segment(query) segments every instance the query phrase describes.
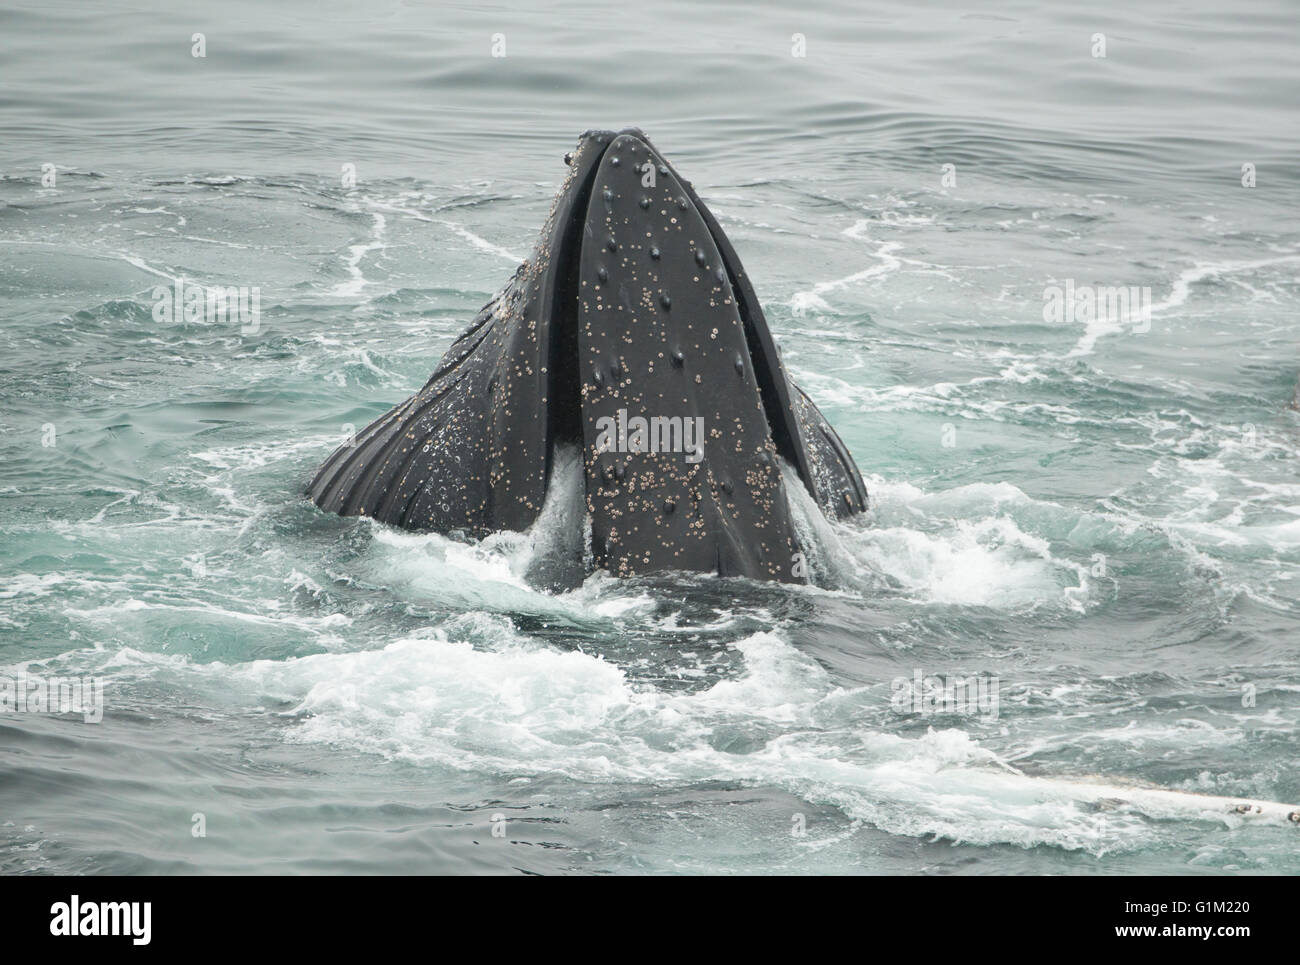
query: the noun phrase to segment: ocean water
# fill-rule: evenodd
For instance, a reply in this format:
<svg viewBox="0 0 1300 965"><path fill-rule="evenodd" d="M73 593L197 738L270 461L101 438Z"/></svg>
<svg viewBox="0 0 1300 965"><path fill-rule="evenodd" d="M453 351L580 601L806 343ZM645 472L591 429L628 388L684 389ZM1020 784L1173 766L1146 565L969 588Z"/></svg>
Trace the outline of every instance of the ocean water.
<svg viewBox="0 0 1300 965"><path fill-rule="evenodd" d="M534 873L1243 874L1300 872L1300 829L1187 794L1300 804L1300 416L1290 407L1300 365L1300 132L1296 10L1288 2L1066 3L548 4L533 8L395 3L7 3L0 7L0 678L92 678L103 683L103 716L0 712L0 871L7 873ZM872 511L862 523L831 525L798 505L818 585L794 588L671 574L622 582L597 575L562 595L528 585L528 562L574 530L572 463L534 531L470 543L321 514L300 495L313 470L343 437L422 385L447 345L528 252L582 129L639 125L710 203L751 274L791 372L841 433L869 484ZM260 327L154 318L154 287L177 281L258 289ZM1149 288L1149 314L1045 315L1046 288ZM914 677L982 678L996 700L973 712L897 701Z"/></svg>

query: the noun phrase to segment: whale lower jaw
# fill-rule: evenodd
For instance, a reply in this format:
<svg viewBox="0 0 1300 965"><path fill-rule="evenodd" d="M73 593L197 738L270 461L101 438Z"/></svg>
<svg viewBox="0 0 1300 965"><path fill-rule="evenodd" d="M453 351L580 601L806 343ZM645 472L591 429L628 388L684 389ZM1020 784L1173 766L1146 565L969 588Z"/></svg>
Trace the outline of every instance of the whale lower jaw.
<svg viewBox="0 0 1300 965"><path fill-rule="evenodd" d="M809 398L787 378L757 298L728 239L693 190L637 130L584 133L532 254L449 349L424 387L330 455L309 485L310 498L325 511L364 516L407 529L475 534L528 528L541 512L559 445L580 446L594 565L619 576L673 569L791 582L804 580L802 553L791 518L780 461L787 460L825 514L841 517L865 511L867 493L849 452Z"/></svg>

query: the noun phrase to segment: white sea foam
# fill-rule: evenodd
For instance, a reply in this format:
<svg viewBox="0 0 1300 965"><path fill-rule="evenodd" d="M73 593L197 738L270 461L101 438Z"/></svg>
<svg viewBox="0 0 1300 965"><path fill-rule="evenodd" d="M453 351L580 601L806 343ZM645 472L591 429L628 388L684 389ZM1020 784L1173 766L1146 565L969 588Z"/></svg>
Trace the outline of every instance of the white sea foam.
<svg viewBox="0 0 1300 965"><path fill-rule="evenodd" d="M1211 278L1236 275L1240 273L1248 274L1261 268L1300 262L1300 255L1289 255L1281 257L1241 262L1201 263L1185 269L1175 278L1167 296L1151 305L1150 313L1153 318L1168 313L1185 305L1190 297L1194 285ZM1087 323L1083 334L1073 348L1066 354L1067 358L1092 354L1098 341L1103 337L1123 331L1127 324L1126 320L1117 316L1110 316L1098 311Z"/></svg>
<svg viewBox="0 0 1300 965"><path fill-rule="evenodd" d="M354 297L362 293L363 289L372 283L365 276L362 270L362 262L372 252L382 250L387 247L385 236L387 221L384 215L377 211L371 211L372 222L371 238L367 241L349 246L349 253L344 262L344 266L350 278L335 285L330 294L337 297Z"/></svg>
<svg viewBox="0 0 1300 965"><path fill-rule="evenodd" d="M809 290L797 292L790 299L790 308L794 317L803 317L810 313L833 314L833 310L825 299L826 295L843 288L859 284L891 274L899 270L902 262L895 254L902 246L900 242L873 240L868 233L870 222L862 218L842 233L851 239L863 241L875 246L870 255L879 260L876 264L842 277L817 283Z"/></svg>
<svg viewBox="0 0 1300 965"><path fill-rule="evenodd" d="M895 834L934 835L975 844L1049 845L1099 854L1138 846L1150 835L1152 819L1212 819L1227 824L1255 818L1285 823L1287 810L1274 805L1256 815L1237 816L1230 801L1157 788L1120 786L1108 781L1025 776L960 729L932 730L918 738L892 735L864 726L862 714L874 699L868 691L836 688L823 668L775 632L756 633L734 644L743 662L740 672L693 693L666 692L630 679L624 671L597 655L558 650L521 637L504 618L476 617L462 627L479 639L476 646L443 633L421 634L370 650L234 665L192 664L182 657L118 651L109 662L121 673L149 676L159 666L239 687L247 700L291 703L289 739L407 762L518 779L550 775L584 783L652 784L667 788L717 780L776 787ZM725 734L767 734L736 751Z"/></svg>
<svg viewBox="0 0 1300 965"><path fill-rule="evenodd" d="M1089 594L1084 563L1053 554L1049 541L1024 530L1007 509L1031 505L1032 501L1011 483L969 485L937 493L927 493L907 483L889 483L877 478L869 482L873 524L833 523L823 516L792 469L786 467L786 482L801 542L810 553L813 573L821 581L834 586L852 586L868 592L886 586L900 589L915 602L1015 609L1052 601L1077 610L1085 608Z"/></svg>
<svg viewBox="0 0 1300 965"><path fill-rule="evenodd" d="M471 231L463 225L449 220L442 220L438 222L450 229L459 236L470 242L473 247L516 265L521 263L525 258L508 250L492 243Z"/></svg>

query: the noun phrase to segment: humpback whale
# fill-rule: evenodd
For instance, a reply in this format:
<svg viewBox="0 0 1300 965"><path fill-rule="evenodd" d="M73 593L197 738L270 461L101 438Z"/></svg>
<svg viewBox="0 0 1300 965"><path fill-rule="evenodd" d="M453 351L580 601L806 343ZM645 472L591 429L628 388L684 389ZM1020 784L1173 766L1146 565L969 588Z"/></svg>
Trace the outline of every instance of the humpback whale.
<svg viewBox="0 0 1300 965"><path fill-rule="evenodd" d="M797 479L826 516L842 519L865 511L868 491L844 443L810 399L787 375L750 280L714 215L640 130L587 131L564 160L569 168L531 255L450 347L423 388L327 457L307 489L322 511L370 518L405 529L482 536L498 530L523 531L538 519L561 445L581 449L590 566L621 577L673 569L802 583L804 554L792 518L786 479Z"/></svg>

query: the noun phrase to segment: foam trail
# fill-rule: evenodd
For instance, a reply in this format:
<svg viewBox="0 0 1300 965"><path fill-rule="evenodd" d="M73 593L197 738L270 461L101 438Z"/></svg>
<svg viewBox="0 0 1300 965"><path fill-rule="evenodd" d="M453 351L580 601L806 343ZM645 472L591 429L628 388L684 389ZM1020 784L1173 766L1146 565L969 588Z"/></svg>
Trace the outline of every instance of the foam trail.
<svg viewBox="0 0 1300 965"><path fill-rule="evenodd" d="M474 233L460 224L449 220L442 220L438 222L447 227L472 244L475 248L503 259L517 265L525 260L523 256L518 255L492 243Z"/></svg>
<svg viewBox="0 0 1300 965"><path fill-rule="evenodd" d="M791 298L789 304L794 317L804 317L810 310L821 313L830 313L831 309L823 296L833 291L897 271L903 262L893 254L903 246L899 242L886 241L877 243L877 249L871 254L880 259L880 263L838 279L816 283L811 290L797 292ZM860 220L842 233L856 240L875 241L865 234L869 222L865 220Z"/></svg>
<svg viewBox="0 0 1300 965"><path fill-rule="evenodd" d="M1193 285L1209 278L1281 264L1300 262L1300 255L1295 255L1249 262L1232 262L1213 264L1200 264L1182 271L1172 284L1170 294L1164 299L1151 305L1149 314L1153 317L1180 307L1187 302ZM1084 333L1074 347L1066 355L1066 359L1092 354L1099 339L1105 336L1123 331L1127 320L1099 314L1087 322Z"/></svg>
<svg viewBox="0 0 1300 965"><path fill-rule="evenodd" d="M350 276L349 280L341 282L332 289L330 294L339 297L351 297L359 295L370 282L365 277L360 267L362 260L372 251L381 250L387 247L384 238L387 221L383 214L372 211L373 224L371 240L366 243L349 246L349 255L344 264Z"/></svg>

